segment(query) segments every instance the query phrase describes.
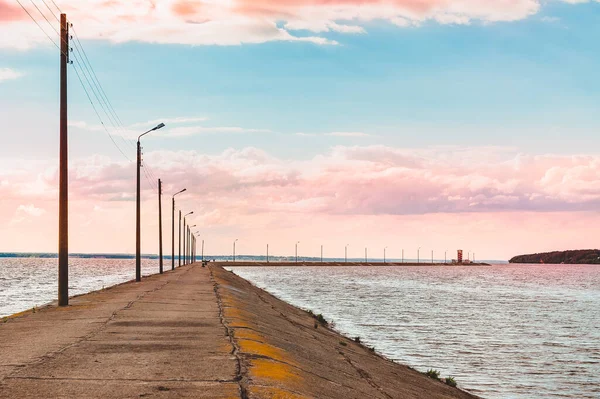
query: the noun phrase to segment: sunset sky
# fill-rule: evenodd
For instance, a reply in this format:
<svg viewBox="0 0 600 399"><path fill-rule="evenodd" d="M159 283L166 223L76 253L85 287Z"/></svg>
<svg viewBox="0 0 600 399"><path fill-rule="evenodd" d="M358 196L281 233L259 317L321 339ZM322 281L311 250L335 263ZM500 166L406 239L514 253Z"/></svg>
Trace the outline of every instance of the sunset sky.
<svg viewBox="0 0 600 399"><path fill-rule="evenodd" d="M123 125L115 129L105 114L99 113L117 145L111 141L90 104L75 72L76 64L69 67L70 169L70 252L135 252L135 150L131 140L161 121L168 127L143 138L145 172L164 181L163 209L166 253L170 253L171 195L186 186L188 192L178 197L178 208L196 213L190 222L198 225L210 254L230 254L233 240L239 239L237 253L262 255L268 242L273 255L293 255L295 242L300 241L300 255L317 256L323 243L326 257L342 257L347 243L350 257L362 257L367 246L371 257L382 257L386 245L388 258L415 258L418 246L424 258L434 249L437 260L459 248L476 253L478 259L506 259L521 253L596 247L600 229L600 1L554 0L54 0L70 19L103 88ZM0 251L56 252L57 247L59 51L14 0L0 0L0 115L2 123L0 158ZM143 177L143 253L158 253L157 192ZM51 1L46 1L54 16L41 0L21 1L57 44L58 14ZM53 28L42 18L33 3L46 15Z"/></svg>

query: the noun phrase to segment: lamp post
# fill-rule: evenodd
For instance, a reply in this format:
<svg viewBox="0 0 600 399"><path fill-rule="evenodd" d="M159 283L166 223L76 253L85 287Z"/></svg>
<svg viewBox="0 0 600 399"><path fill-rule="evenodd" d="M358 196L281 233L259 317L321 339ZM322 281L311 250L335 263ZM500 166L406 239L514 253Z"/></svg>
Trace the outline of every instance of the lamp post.
<svg viewBox="0 0 600 399"><path fill-rule="evenodd" d="M434 263L434 252L432 249L431 254L432 266Z"/></svg>
<svg viewBox="0 0 600 399"><path fill-rule="evenodd" d="M162 180L158 178L158 187L159 221L159 274L163 274L163 239L162 216Z"/></svg>
<svg viewBox="0 0 600 399"><path fill-rule="evenodd" d="M201 236L200 231L199 229L198 231L194 232L194 262L196 262L197 256L197 244L198 242L197 238L199 238Z"/></svg>
<svg viewBox="0 0 600 399"><path fill-rule="evenodd" d="M269 244L267 244L266 249L266 255L267 253L266 260L268 264L269 262Z"/></svg>
<svg viewBox="0 0 600 399"><path fill-rule="evenodd" d="M193 214L194 213L193 211L184 215L183 220L183 229L182 234L184 235L183 244L183 263L185 266L186 262L186 244L187 238L186 221L186 217Z"/></svg>
<svg viewBox="0 0 600 399"><path fill-rule="evenodd" d="M347 249L349 245L350 244L346 244L345 249L345 263L347 263Z"/></svg>
<svg viewBox="0 0 600 399"><path fill-rule="evenodd" d="M298 263L298 244L301 242L299 241L298 241L295 246L295 262Z"/></svg>
<svg viewBox="0 0 600 399"><path fill-rule="evenodd" d="M388 263L386 261L386 253L387 247L385 247L384 250L384 264Z"/></svg>
<svg viewBox="0 0 600 399"><path fill-rule="evenodd" d="M321 245L321 263L323 263L323 245Z"/></svg>
<svg viewBox="0 0 600 399"><path fill-rule="evenodd" d="M236 243L238 240L239 239L235 239L235 241L233 243L233 262L235 262L236 256Z"/></svg>
<svg viewBox="0 0 600 399"><path fill-rule="evenodd" d="M448 252L447 248L445 251L445 255L444 260L445 258L444 262L446 265L447 261L447 250Z"/></svg>
<svg viewBox="0 0 600 399"><path fill-rule="evenodd" d="M189 243L188 244L188 263L192 263L192 251L193 249L192 242L194 238L192 232L192 228L197 227L197 225L192 225L194 226L188 226Z"/></svg>
<svg viewBox="0 0 600 399"><path fill-rule="evenodd" d="M402 249L402 263L404 263L404 249Z"/></svg>
<svg viewBox="0 0 600 399"><path fill-rule="evenodd" d="M418 258L418 262L417 262L419 265L420 261L420 251L421 247L418 248L418 254L417 252Z"/></svg>
<svg viewBox="0 0 600 399"><path fill-rule="evenodd" d="M136 282L141 282L141 217L140 190L141 192L140 183L140 171L142 160L141 145L140 141L143 136L153 131L163 128L165 126L162 122L160 124L144 133L139 136L137 142L137 169L136 167L137 175L136 204Z"/></svg>
<svg viewBox="0 0 600 399"><path fill-rule="evenodd" d="M181 240L181 232L182 212L183 211L179 210L179 216L178 235L178 264L179 268L181 265L181 249L182 245Z"/></svg>
<svg viewBox="0 0 600 399"><path fill-rule="evenodd" d="M368 263L367 248L365 248L365 263Z"/></svg>
<svg viewBox="0 0 600 399"><path fill-rule="evenodd" d="M176 193L172 196L172 270L176 269L175 268L174 246L174 241L175 235L174 237L175 217L175 196L182 193L186 191L185 187L184 189Z"/></svg>

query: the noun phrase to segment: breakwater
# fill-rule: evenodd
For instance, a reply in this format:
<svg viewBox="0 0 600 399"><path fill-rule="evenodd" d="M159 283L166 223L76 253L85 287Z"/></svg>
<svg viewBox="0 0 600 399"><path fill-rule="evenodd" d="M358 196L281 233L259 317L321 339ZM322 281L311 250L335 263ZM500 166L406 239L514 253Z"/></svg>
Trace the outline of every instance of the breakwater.
<svg viewBox="0 0 600 399"><path fill-rule="evenodd" d="M437 266L442 267L463 266L492 266L487 263L471 263L457 264L449 263L404 262L363 262L315 262L297 261L257 262L251 262L241 261L237 262L229 261L217 261L211 263L218 266L227 267L291 267L295 266L300 267L407 267L405 266L426 267Z"/></svg>
<svg viewBox="0 0 600 399"><path fill-rule="evenodd" d="M146 278L140 283L128 283L73 298L69 307L61 308L49 305L4 319L0 324L0 348L3 354L0 365L0 397L91 397L114 398L128 397L289 398L475 398L469 394L429 378L409 368L392 362L374 353L368 348L331 330L326 324L309 314L280 300L216 265L204 268L195 264L171 272Z"/></svg>

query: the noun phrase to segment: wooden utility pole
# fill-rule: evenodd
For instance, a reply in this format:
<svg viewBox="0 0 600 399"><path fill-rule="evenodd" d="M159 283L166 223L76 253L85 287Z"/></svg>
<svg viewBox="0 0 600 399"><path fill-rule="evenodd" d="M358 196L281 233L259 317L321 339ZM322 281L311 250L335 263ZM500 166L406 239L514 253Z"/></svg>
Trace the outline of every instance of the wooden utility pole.
<svg viewBox="0 0 600 399"><path fill-rule="evenodd" d="M172 199L172 270L176 269L175 268L175 262L174 243L174 233L175 219L174 221L175 215L175 196L173 196Z"/></svg>
<svg viewBox="0 0 600 399"><path fill-rule="evenodd" d="M181 264L181 223L182 213L180 209L179 211L179 218L178 237L178 244L179 248L178 253L178 265L180 268Z"/></svg>
<svg viewBox="0 0 600 399"><path fill-rule="evenodd" d="M58 263L58 298L59 306L68 306L69 302L68 281L68 258L69 254L68 249L68 136L67 67L69 63L69 29L66 14L61 14L61 28L60 81L60 128L59 181L59 243L58 254L59 258Z"/></svg>
<svg viewBox="0 0 600 399"><path fill-rule="evenodd" d="M140 201L141 190L140 186L141 184L140 179L141 157L141 143L138 137L137 146L137 159L136 176L137 180L136 193L136 282L141 282L141 212Z"/></svg>
<svg viewBox="0 0 600 399"><path fill-rule="evenodd" d="M158 192L159 214L159 273L163 275L163 256L162 227L162 203L161 199L162 195L162 184L161 179L158 179Z"/></svg>

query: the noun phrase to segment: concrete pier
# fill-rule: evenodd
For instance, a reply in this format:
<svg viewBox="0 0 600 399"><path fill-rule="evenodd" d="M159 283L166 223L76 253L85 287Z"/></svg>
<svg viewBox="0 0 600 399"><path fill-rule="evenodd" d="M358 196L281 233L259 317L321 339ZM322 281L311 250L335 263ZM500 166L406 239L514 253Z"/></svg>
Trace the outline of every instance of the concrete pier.
<svg viewBox="0 0 600 399"><path fill-rule="evenodd" d="M53 305L0 320L0 398L182 398L389 398L476 398L467 393L430 379L404 366L393 363L320 324L308 313L281 301L217 266L203 267L196 263L171 272L146 278L140 283L128 283L72 299L69 308L59 308Z"/></svg>

